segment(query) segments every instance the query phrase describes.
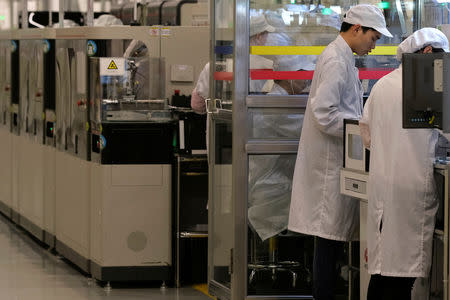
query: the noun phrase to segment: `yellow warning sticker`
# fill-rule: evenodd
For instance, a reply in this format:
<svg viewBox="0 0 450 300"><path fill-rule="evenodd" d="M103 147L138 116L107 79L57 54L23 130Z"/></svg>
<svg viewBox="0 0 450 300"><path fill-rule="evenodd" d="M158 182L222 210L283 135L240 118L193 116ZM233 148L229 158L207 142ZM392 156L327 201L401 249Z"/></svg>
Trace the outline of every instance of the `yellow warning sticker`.
<svg viewBox="0 0 450 300"><path fill-rule="evenodd" d="M111 61L108 67L109 70L117 70L118 68L115 62L113 61L115 60L111 60Z"/></svg>
<svg viewBox="0 0 450 300"><path fill-rule="evenodd" d="M126 72L126 65L125 58L117 57L106 57L104 58L100 58L100 75L103 76L124 76Z"/></svg>

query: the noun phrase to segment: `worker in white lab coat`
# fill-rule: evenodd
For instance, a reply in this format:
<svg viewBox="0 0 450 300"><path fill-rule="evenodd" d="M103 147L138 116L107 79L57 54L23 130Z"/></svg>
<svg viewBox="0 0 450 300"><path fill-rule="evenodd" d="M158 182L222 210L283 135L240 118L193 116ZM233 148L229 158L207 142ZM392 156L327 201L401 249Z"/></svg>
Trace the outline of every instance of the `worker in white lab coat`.
<svg viewBox="0 0 450 300"><path fill-rule="evenodd" d="M364 109L363 117L360 121L361 132L365 146L371 148L369 180L369 194L367 218L368 270L371 275L368 292L368 300L411 299L412 286L417 277L427 277L430 271L432 251L432 242L436 213L438 205L433 175L433 164L435 157L435 148L439 133L437 129L402 129L402 65L378 81L374 87ZM400 44L397 51L397 57L400 61L403 53L427 53L448 51L448 40L442 32L433 28L424 28L415 32Z"/></svg>
<svg viewBox="0 0 450 300"><path fill-rule="evenodd" d="M336 263L338 256L342 251L343 242L351 240L358 228L359 220L359 201L340 194L340 170L342 166L343 148L343 118L360 119L363 109L363 92L355 62L354 53L361 56L369 53L374 47L381 35L392 36L387 29L383 13L374 5L360 4L351 8L344 16L340 34L333 42L329 44L318 58L305 114L294 174L288 229L297 232L316 236L313 269L313 293L316 300L333 299L337 274Z"/></svg>

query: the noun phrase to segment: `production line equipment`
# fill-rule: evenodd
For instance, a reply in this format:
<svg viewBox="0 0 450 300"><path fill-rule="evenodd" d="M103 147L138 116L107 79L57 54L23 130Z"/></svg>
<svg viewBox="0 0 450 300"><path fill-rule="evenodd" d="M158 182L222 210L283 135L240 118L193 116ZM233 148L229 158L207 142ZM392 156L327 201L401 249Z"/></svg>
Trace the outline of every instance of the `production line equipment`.
<svg viewBox="0 0 450 300"><path fill-rule="evenodd" d="M47 233L48 245L52 246L53 229L51 225L54 217L52 210L53 203L45 202L46 198L50 199L53 195L53 182L50 169L46 164L47 153L45 145L45 99L52 98L54 77L48 72L48 68L52 66L51 62L54 58L54 29L27 29L14 32L19 43L19 102L17 111L15 102L12 114L13 139L13 163L12 216L13 220L28 231L40 241L45 242Z"/></svg>
<svg viewBox="0 0 450 300"><path fill-rule="evenodd" d="M97 51L89 54L91 155L91 272L93 277L102 281L169 280L171 275L172 258L171 253L171 167L173 152L173 137L174 124L167 100L162 98L164 66L160 57L160 35L149 35L149 28L134 27L131 35L130 28L120 31L104 28L89 35L88 43L94 44Z"/></svg>
<svg viewBox="0 0 450 300"><path fill-rule="evenodd" d="M2 141L0 144L0 162L2 166L0 169L0 212L9 218L11 217L12 185L11 177L12 167L12 136L10 133L10 113L9 115L11 100L11 55L14 45L12 41L10 32L0 32L0 113L0 137Z"/></svg>
<svg viewBox="0 0 450 300"><path fill-rule="evenodd" d="M125 30L119 36L116 28L112 31L106 28L89 37L99 51L89 57L91 154L91 270L93 277L103 281L152 280L169 280L172 275L173 248L172 241L172 165L174 161L174 152L177 148L177 132L178 126L176 109L171 104L170 98L175 90L188 94L192 91L195 81L208 56L208 30L204 28L188 28L174 27L166 28L163 35L160 27L149 36L149 28L134 27L133 40L128 40L130 29ZM190 43L189 58L180 53L178 59L176 55L177 44L185 44L180 33L190 32L192 40L198 39L200 43Z"/></svg>
<svg viewBox="0 0 450 300"><path fill-rule="evenodd" d="M125 26L136 23L142 25L149 26L153 25L176 26L204 26L209 25L209 6L207 1L187 0L147 0L137 4L136 9L136 20L135 17L135 5L132 3L125 3L113 6L111 10L111 13L121 20Z"/></svg>
<svg viewBox="0 0 450 300"><path fill-rule="evenodd" d="M0 33L0 68L5 71L0 76L0 135L4 137L0 150L4 168L0 173L0 211L52 249L98 280L107 282L114 281L171 280L173 273L173 183L172 168L176 153L189 153L196 149L194 127L189 117L190 94L201 70L208 60L208 29L199 27L94 27L27 29ZM183 53L176 52L180 43L188 46Z"/></svg>

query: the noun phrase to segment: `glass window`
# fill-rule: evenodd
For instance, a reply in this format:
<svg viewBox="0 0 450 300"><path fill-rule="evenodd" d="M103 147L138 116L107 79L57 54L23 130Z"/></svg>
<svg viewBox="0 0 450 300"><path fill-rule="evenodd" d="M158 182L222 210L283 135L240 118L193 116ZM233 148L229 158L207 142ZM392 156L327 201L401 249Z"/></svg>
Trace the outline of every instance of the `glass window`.
<svg viewBox="0 0 450 300"><path fill-rule="evenodd" d="M360 1L343 1L333 2L327 1L277 0L255 1L250 3L250 35L249 39L250 51L249 94L304 94L309 92L317 58L326 46L336 38L340 30L342 17L349 8L357 4L364 3L374 4L383 10L388 28L392 34L392 39L384 36L377 42L377 48L368 55L356 58L356 65L359 69L359 75L366 95L368 95L375 82L380 78L395 69L399 64L395 57L397 45L407 36L413 32L415 21L415 1L392 0L376 2ZM425 3L423 24L435 27L446 22L448 12L445 6L431 2Z"/></svg>
<svg viewBox="0 0 450 300"><path fill-rule="evenodd" d="M252 110L249 116L249 138L254 139L288 139L299 140L303 122L304 112L299 110L295 110L283 111L271 109L258 109L256 110Z"/></svg>

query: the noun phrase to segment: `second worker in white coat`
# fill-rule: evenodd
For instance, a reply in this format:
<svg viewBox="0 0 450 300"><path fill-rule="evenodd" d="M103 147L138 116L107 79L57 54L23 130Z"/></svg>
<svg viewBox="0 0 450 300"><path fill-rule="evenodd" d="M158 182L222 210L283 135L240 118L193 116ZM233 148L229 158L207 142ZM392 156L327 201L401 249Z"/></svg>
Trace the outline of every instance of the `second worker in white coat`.
<svg viewBox="0 0 450 300"><path fill-rule="evenodd" d="M367 222L368 270L371 275L368 292L368 300L409 300L414 282L417 277L428 277L430 271L435 217L438 205L433 174L433 164L435 157L435 148L439 134L438 129L402 129L402 65L378 81L374 87L364 109L363 117L360 121L361 132L364 143L371 151L370 162ZM448 51L448 40L442 32L433 28L424 28L415 32L400 44L397 51L397 59L401 60L403 53L427 53Z"/></svg>

